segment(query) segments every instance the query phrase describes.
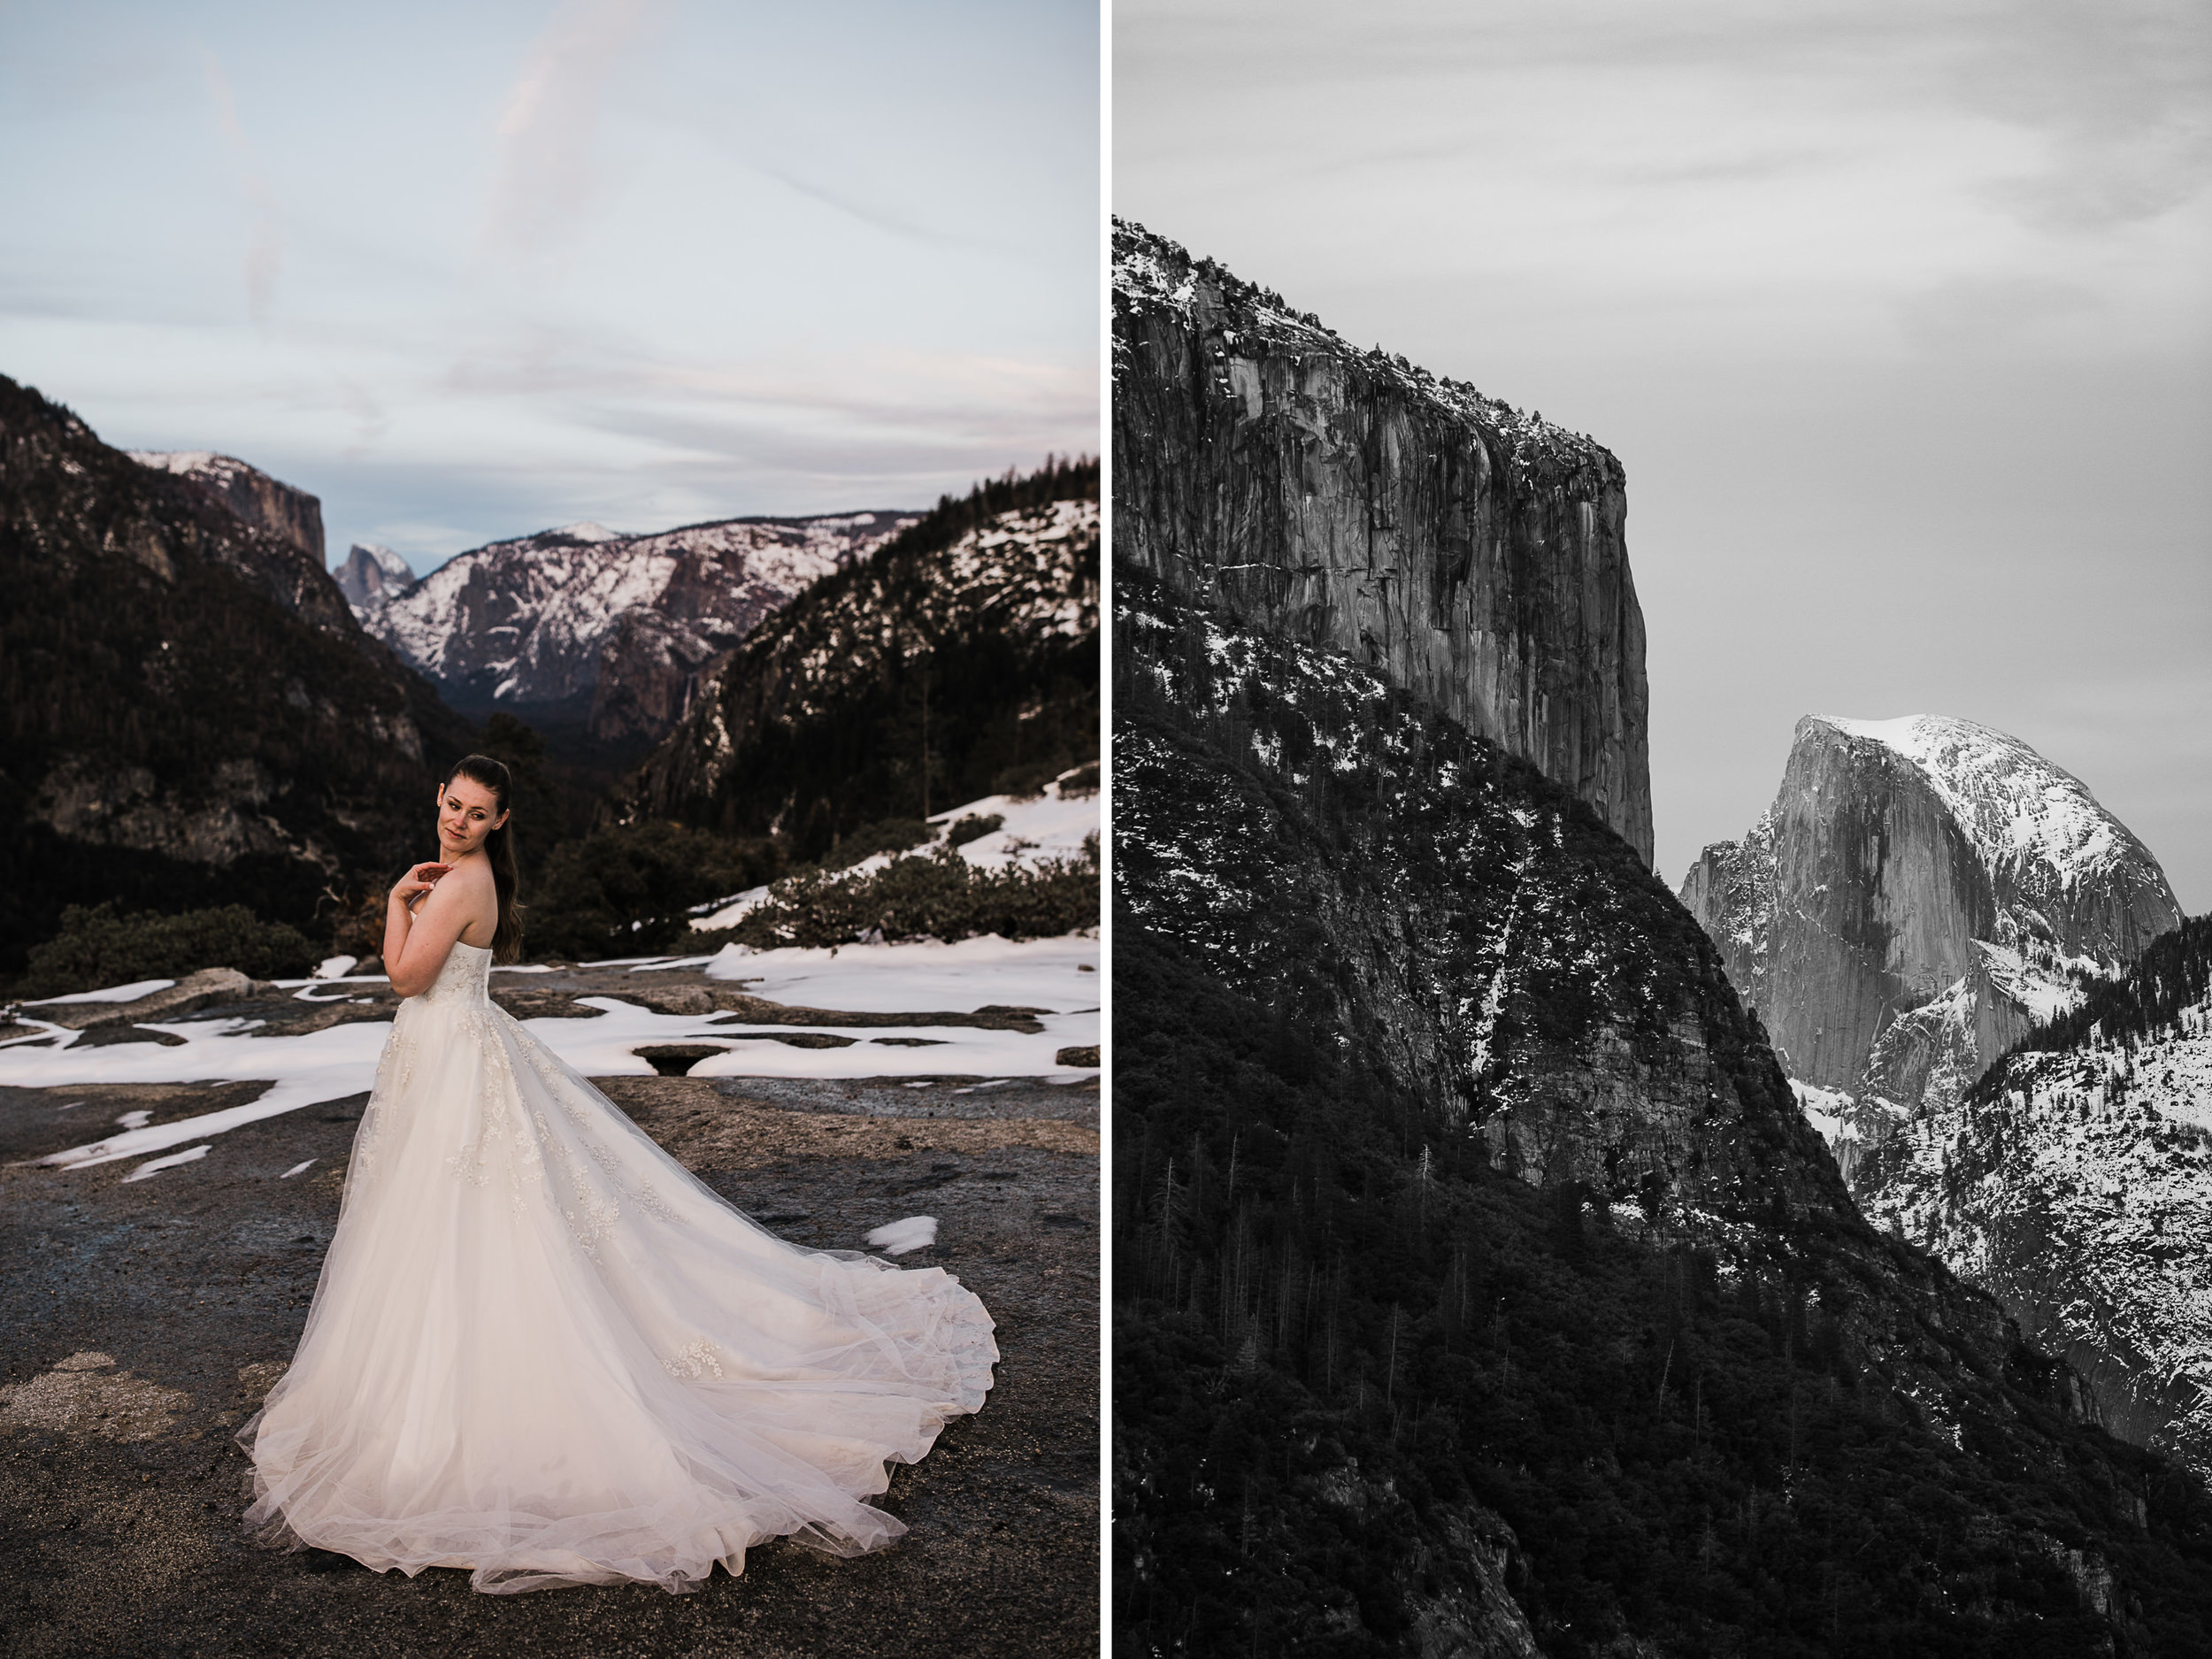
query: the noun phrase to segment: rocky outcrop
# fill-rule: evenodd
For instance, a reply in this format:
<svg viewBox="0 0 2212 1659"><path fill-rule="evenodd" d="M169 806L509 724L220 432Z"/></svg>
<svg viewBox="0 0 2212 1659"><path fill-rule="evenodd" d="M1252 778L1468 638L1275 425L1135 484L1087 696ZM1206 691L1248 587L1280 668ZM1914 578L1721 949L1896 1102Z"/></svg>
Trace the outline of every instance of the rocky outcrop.
<svg viewBox="0 0 2212 1659"><path fill-rule="evenodd" d="M51 1000L26 1004L42 1022L79 1031L96 1031L157 1019L176 1020L211 1005L237 1002L272 987L232 967L215 967L192 972L181 979L127 1002Z"/></svg>
<svg viewBox="0 0 2212 1659"><path fill-rule="evenodd" d="M1708 848L1681 893L1724 954L1732 978L1762 1015L1863 1211L1996 1295L2029 1336L2072 1366L2098 1420L2117 1436L2171 1449L2212 1471L2212 1348L2204 1339L2212 1285L2197 1267L2212 1248L2211 1077L2200 1009L2167 1007L2155 1040L2123 1043L2087 1031L2055 1055L2037 1034L2085 995L2099 996L2181 917L2157 860L2075 780L2007 735L1959 719L1924 716L1880 722L1810 716L1800 723L1777 802L1744 841Z"/></svg>
<svg viewBox="0 0 2212 1659"><path fill-rule="evenodd" d="M1368 665L1569 787L1648 862L1653 852L1643 623L1624 549L1624 473L1601 446L1378 350L1363 353L1282 301L1128 222L1116 221L1113 331L1117 558L1150 572L1177 594Z"/></svg>
<svg viewBox="0 0 2212 1659"><path fill-rule="evenodd" d="M231 457L207 452L130 451L130 457L150 470L182 480L186 487L259 534L248 537L227 536L212 539L205 549L295 614L319 626L344 630L345 599L325 568L325 545L319 499Z"/></svg>
<svg viewBox="0 0 2212 1659"><path fill-rule="evenodd" d="M321 566L326 555L319 497L283 482L233 457L209 452L130 451L131 457L144 465L192 480L244 521L298 549Z"/></svg>
<svg viewBox="0 0 2212 1659"><path fill-rule="evenodd" d="M1878 1098L1893 1111L1917 1110L1935 1077L1948 1078L1947 1103L1992 1060L2071 998L2077 974L2118 972L2181 916L2157 860L2081 784L2016 740L1968 721L1926 715L1878 723L1813 715L1800 721L1775 804L1745 841L1709 848L1686 879L1680 895L1723 951L1738 987L1762 1016L1793 1077L1810 1086Z"/></svg>
<svg viewBox="0 0 2212 1659"><path fill-rule="evenodd" d="M376 544L355 543L334 573L336 581L357 616L380 609L386 603L414 588L417 580L410 566L393 549Z"/></svg>
<svg viewBox="0 0 2212 1659"><path fill-rule="evenodd" d="M597 741L649 743L664 734L681 711L694 675L815 581L883 544L916 519L914 514L880 511L793 518L742 518L646 535L625 535L587 523L488 545L452 558L422 580L361 612L364 625L433 681L456 706L480 713L500 708L529 718L580 722Z"/></svg>
<svg viewBox="0 0 2212 1659"><path fill-rule="evenodd" d="M1741 841L1709 846L1688 872L1679 896L1719 949L1729 978L1747 1001L1755 1005L1766 971L1775 880L1774 813L1763 815Z"/></svg>

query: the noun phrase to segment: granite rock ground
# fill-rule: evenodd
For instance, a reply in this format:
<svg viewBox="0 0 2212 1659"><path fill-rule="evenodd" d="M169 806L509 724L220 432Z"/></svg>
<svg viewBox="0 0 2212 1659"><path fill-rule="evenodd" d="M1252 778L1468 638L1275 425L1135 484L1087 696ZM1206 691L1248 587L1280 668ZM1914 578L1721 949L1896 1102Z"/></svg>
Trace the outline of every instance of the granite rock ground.
<svg viewBox="0 0 2212 1659"><path fill-rule="evenodd" d="M0 1652L11 1655L1056 1655L1095 1652L1099 1625L1097 1086L955 1077L842 1081L649 1076L599 1079L612 1099L700 1178L796 1243L858 1249L870 1228L918 1212L939 1217L938 1243L902 1261L949 1267L979 1294L995 1317L1003 1359L986 1410L949 1425L923 1464L897 1468L883 1503L911 1529L891 1550L844 1561L780 1542L751 1552L745 1572L679 1598L650 1586L587 1587L508 1598L474 1594L459 1571L378 1575L339 1555L262 1551L241 1532L247 1463L232 1435L284 1366L299 1333L337 1214L345 1162L365 1094L240 1127L223 1138L228 1156L127 1182L127 1162L63 1171L23 1162L81 1141L87 1124L142 1110L159 1120L253 1097L259 1082L0 1089Z"/></svg>

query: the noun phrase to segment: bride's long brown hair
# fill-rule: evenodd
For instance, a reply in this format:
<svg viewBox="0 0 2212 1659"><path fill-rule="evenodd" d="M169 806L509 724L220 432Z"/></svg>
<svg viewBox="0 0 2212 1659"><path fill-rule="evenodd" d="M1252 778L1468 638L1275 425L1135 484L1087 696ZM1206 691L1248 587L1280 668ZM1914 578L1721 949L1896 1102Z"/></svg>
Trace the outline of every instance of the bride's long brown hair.
<svg viewBox="0 0 2212 1659"><path fill-rule="evenodd" d="M442 791L449 787L455 777L466 777L494 794L499 811L506 819L488 833L483 847L495 878L497 903L497 920L493 948L494 960L504 963L518 960L521 953L523 906L518 902L518 873L515 854L510 803L512 793L511 775L508 767L496 758L473 753L457 762L442 784Z"/></svg>

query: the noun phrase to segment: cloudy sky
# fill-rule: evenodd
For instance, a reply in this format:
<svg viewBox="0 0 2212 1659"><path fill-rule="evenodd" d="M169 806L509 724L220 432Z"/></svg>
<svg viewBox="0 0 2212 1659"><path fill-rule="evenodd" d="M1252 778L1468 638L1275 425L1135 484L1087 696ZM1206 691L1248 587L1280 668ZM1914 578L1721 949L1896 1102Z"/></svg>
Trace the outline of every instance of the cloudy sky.
<svg viewBox="0 0 2212 1659"><path fill-rule="evenodd" d="M321 496L334 562L353 539L389 543L422 571L469 545L584 518L633 530L740 514L917 505L1050 452L1097 452L1098 13L1089 0L792 4L636 0L331 6L0 0L0 372L70 404L119 446L227 450Z"/></svg>
<svg viewBox="0 0 2212 1659"><path fill-rule="evenodd" d="M2078 776L2159 855L2188 911L2212 908L2212 13L2200 0L1421 0L1354 7L1303 0L1122 0L1114 9L1115 209L1279 292L1361 346L1374 342L1606 442L1628 469L1630 551L1648 628L1658 864L1671 883L1706 841L1739 835L1771 798L1800 715L1949 712L2011 732Z"/></svg>

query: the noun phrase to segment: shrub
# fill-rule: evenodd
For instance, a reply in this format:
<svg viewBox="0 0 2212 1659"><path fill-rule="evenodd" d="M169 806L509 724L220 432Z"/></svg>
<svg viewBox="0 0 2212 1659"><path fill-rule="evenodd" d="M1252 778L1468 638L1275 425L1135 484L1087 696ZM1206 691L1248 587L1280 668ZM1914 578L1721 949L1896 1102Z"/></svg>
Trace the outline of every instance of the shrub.
<svg viewBox="0 0 2212 1659"><path fill-rule="evenodd" d="M781 858L773 843L764 840L738 841L672 823L653 822L595 831L583 840L562 843L549 854L540 878L526 888L525 946L531 954L582 959L647 953L689 941L689 908L767 882L781 872Z"/></svg>
<svg viewBox="0 0 2212 1659"><path fill-rule="evenodd" d="M961 846L991 833L1002 827L1004 820L1001 814L965 814L950 826L946 838L950 846Z"/></svg>
<svg viewBox="0 0 2212 1659"><path fill-rule="evenodd" d="M283 923L264 921L243 905L234 904L173 915L121 911L110 901L94 907L69 906L62 913L59 933L31 949L23 988L33 996L60 995L157 978L178 979L204 967L228 966L260 979L303 975L320 959L320 954L299 931Z"/></svg>
<svg viewBox="0 0 2212 1659"><path fill-rule="evenodd" d="M867 824L842 837L820 862L824 869L845 869L879 853L902 853L933 839L933 828L923 819L894 818Z"/></svg>
<svg viewBox="0 0 2212 1659"><path fill-rule="evenodd" d="M757 948L841 945L877 933L886 940L928 936L949 941L990 933L1011 939L1056 936L1096 924L1099 913L1099 870L1094 840L1081 858L993 870L971 866L952 845L941 845L924 854L904 857L866 877L841 879L832 872L808 870L776 884L767 901L746 915L734 928L697 934L702 949L733 941Z"/></svg>
<svg viewBox="0 0 2212 1659"><path fill-rule="evenodd" d="M1066 767L1062 760L1048 759L1005 768L993 778L993 792L1018 800L1033 799L1040 795Z"/></svg>

